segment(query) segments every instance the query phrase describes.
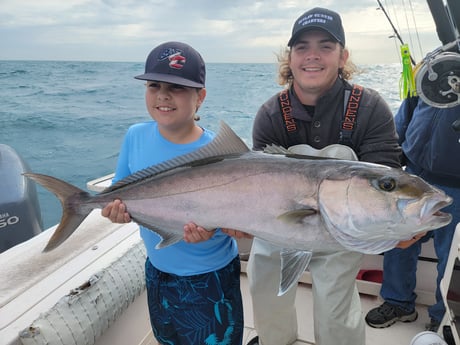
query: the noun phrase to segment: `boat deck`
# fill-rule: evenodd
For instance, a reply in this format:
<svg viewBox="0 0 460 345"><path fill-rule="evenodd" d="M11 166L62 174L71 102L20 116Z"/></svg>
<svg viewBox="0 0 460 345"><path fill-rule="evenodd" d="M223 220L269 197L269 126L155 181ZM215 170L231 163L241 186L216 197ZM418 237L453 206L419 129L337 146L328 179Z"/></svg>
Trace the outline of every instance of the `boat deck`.
<svg viewBox="0 0 460 345"><path fill-rule="evenodd" d="M54 229L50 229L0 255L0 340L1 345L57 344L132 345L151 345L156 344L151 332L147 307L142 268L145 255L137 226L133 223L121 225L111 223L102 217L99 210L95 210L75 233L59 247L47 254L41 251ZM419 319L412 323L398 323L386 329L366 328L366 344L371 345L397 344L408 345L413 337L424 330L424 326L428 321L426 306L433 301L435 269L433 263L419 262L419 272L429 284L425 286L422 278L417 285ZM314 344L311 284L309 273L305 272L298 286L297 303L299 338L296 344ZM245 323L244 344L256 335L253 325L252 306L246 274L246 261L242 260L241 287L244 301ZM357 280L358 289L361 293L363 315L381 303L378 295L380 283ZM378 269L381 265L382 255L367 256L363 266L367 269ZM242 258L247 254L241 242Z"/></svg>
<svg viewBox="0 0 460 345"><path fill-rule="evenodd" d="M390 327L383 329L378 329L372 328L366 325L366 345L385 345L389 344L400 345L409 345L412 338L417 334L425 330L425 323L429 322L425 305L418 304L417 309L419 313L419 317L415 322L407 323L398 322ZM295 345L303 345L307 344L314 345L312 302L311 285L307 283L299 283L297 293L296 300L298 319L299 335ZM103 336L97 343L101 345L126 345L128 340L125 335L120 334L118 324L126 323L129 318L139 317L139 311L148 320L148 313L145 302L146 296L144 292L131 307L124 313L123 318L117 321ZM243 345L247 344L257 333L254 328L251 301L246 274L242 272L241 279L241 286L244 302L245 328L243 338ZM363 311L363 317L371 309L379 305L381 301L378 297L364 294L360 294ZM158 345L152 334L148 322L144 322L143 327L144 335L140 340L139 345Z"/></svg>
<svg viewBox="0 0 460 345"><path fill-rule="evenodd" d="M385 345L390 344L399 345L409 345L412 338L417 334L425 330L425 323L429 322L425 305L418 304L417 309L419 313L419 317L415 322L407 323L398 322L390 327L383 329L378 329L372 328L366 325L366 345ZM311 285L307 283L299 283L297 292L296 301L298 317L299 336L295 345L302 345L309 344L314 345L312 302ZM251 301L246 274L242 272L241 279L241 286L244 303L245 327L243 339L243 345L247 344L257 333L254 328ZM127 340L116 331L118 328L115 324L100 340L100 344L125 345ZM118 322L123 323L130 316L138 315L141 309L148 319L148 312L146 308L146 303L142 304L146 297L145 292L131 308L133 310L125 312L126 315ZM361 299L363 311L363 317L371 309L379 305L381 301L378 297L365 294L361 294ZM149 324L147 322L144 329L145 335L139 345L158 345L149 328ZM243 271L245 264L243 261Z"/></svg>
<svg viewBox="0 0 460 345"><path fill-rule="evenodd" d="M426 306L419 304L417 308L419 315L418 319L414 322L410 323L402 323L398 322L390 327L383 329L378 329L372 328L366 325L366 345L400 344L409 345L411 340L416 334L425 330L425 323L429 322L426 310ZM312 300L311 285L307 283L300 283L298 286L296 301L299 331L298 340L295 344L315 344L314 340L313 323ZM253 325L253 318L251 306L251 298L248 287L246 274L242 274L241 282L243 297L245 303L244 307L245 315L245 331L243 344L245 344L257 334ZM363 312L363 318L369 310L381 304L382 302L379 297L365 294L360 294Z"/></svg>

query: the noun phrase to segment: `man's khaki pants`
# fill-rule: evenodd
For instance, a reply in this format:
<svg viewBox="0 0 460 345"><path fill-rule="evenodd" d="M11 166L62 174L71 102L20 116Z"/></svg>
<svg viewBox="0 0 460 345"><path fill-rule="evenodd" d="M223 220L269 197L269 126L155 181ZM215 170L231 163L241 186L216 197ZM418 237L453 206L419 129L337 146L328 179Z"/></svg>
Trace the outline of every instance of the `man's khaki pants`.
<svg viewBox="0 0 460 345"><path fill-rule="evenodd" d="M365 345L365 328L358 291L356 287L355 278L359 270L362 257L361 253L346 251L330 253L314 253L308 268L312 275L313 310L315 339L316 345ZM295 300L297 284L281 296L277 296L280 282L280 248L265 241L254 238L251 253L248 264L248 277L250 290L253 302L253 310L255 327L259 337L259 345L285 345L294 343L297 338L297 322ZM299 308L307 307L300 304Z"/></svg>

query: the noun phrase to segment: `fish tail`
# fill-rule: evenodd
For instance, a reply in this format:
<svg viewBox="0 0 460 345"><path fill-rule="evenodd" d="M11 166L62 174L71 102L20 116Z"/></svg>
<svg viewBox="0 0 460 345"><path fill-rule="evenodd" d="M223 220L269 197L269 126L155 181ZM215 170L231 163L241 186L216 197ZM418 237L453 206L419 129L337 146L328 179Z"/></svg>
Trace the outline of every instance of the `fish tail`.
<svg viewBox="0 0 460 345"><path fill-rule="evenodd" d="M91 209L83 210L80 205L84 199L90 197L90 194L77 187L56 178L46 175L31 173L24 173L23 175L33 180L41 185L57 196L61 203L63 211L60 223L48 242L43 251L46 252L55 248L65 241L78 227L91 211Z"/></svg>

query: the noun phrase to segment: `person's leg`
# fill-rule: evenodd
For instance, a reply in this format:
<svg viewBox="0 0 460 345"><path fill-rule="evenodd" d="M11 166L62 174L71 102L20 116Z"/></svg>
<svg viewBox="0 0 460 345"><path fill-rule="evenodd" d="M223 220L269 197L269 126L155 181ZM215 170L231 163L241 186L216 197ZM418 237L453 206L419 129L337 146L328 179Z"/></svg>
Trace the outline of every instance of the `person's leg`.
<svg viewBox="0 0 460 345"><path fill-rule="evenodd" d="M421 241L418 241L406 249L402 249L396 248L387 252L384 254L383 275L383 280L381 290L381 296L385 301L409 311L414 311L415 305L416 295L414 291L416 286L416 274L418 259L421 248Z"/></svg>
<svg viewBox="0 0 460 345"><path fill-rule="evenodd" d="M179 340L170 315L163 307L161 303L160 290L160 281L162 272L158 271L150 262L149 258L147 258L145 264L146 288L151 327L154 335L159 344L164 344L168 343L173 344L180 344Z"/></svg>
<svg viewBox="0 0 460 345"><path fill-rule="evenodd" d="M252 247L248 263L248 278L250 291L252 299L252 303L255 327L259 337L259 345L285 345L293 343L297 340L297 319L295 305L296 285L288 291L283 296L278 296L280 281L280 268L281 270L280 248L260 239L255 238Z"/></svg>
<svg viewBox="0 0 460 345"><path fill-rule="evenodd" d="M333 253L315 253L312 258L309 267L312 277L313 290L314 314L315 344L320 345L340 344L343 345L365 345L365 326L362 317L361 303L355 280L360 267L363 255L355 252L344 251Z"/></svg>
<svg viewBox="0 0 460 345"><path fill-rule="evenodd" d="M229 265L217 271L188 277L177 276L158 272L157 276L159 277L156 291L148 284L148 297L151 322L155 337L162 344L186 345L191 344L242 344L243 331L244 325L242 299L240 291L240 265L239 258L235 258Z"/></svg>
<svg viewBox="0 0 460 345"><path fill-rule="evenodd" d="M371 327L380 328L389 327L397 321L407 322L411 322L416 320L418 316L415 306L416 295L414 291L416 284L416 274L418 257L420 252L421 244L421 240L406 249L402 249L396 248L385 253L383 267L383 280L380 293L385 302L378 307L370 310L367 314L365 318L366 323Z"/></svg>

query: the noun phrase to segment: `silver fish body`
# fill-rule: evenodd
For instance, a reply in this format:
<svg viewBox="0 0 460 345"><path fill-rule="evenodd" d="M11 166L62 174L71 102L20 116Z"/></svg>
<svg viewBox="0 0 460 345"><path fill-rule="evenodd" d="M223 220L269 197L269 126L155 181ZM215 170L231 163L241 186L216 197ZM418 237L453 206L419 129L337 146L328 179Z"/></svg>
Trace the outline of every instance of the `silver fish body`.
<svg viewBox="0 0 460 345"><path fill-rule="evenodd" d="M351 237L358 242L397 241L407 239L420 232L433 229L446 224L450 219L449 215L434 215L434 211L450 202L444 193L428 185L417 177L406 174L400 170L360 162L296 159L256 152L247 152L236 158L228 158L214 163L187 168L180 168L160 176L96 197L92 208L99 207L116 198L120 198L127 206L128 211L135 221L163 233L167 239L169 233L178 233L182 236L183 225L191 220L208 229L220 227L239 229L284 247L307 250L359 249L351 241L343 242L343 238ZM393 190L389 191L382 188L386 183ZM380 248L376 252L392 248Z"/></svg>
<svg viewBox="0 0 460 345"><path fill-rule="evenodd" d="M159 234L162 239L157 248L173 244L183 239L183 225L191 221L210 230L219 227L237 229L286 248L285 257L299 257L298 253L310 253L316 251L333 251L346 249L366 253L379 253L394 248L399 241L409 239L417 233L442 227L451 221L451 215L438 211L452 202L451 198L418 177L408 174L401 170L364 162L324 159L310 159L258 152L251 152L229 127L223 124L215 140L195 152L144 170L121 181L97 195L93 196L53 177L30 173L26 175L58 195L64 207L63 219L44 250L53 249L69 236L92 209L102 207L117 197L124 202L133 220ZM291 273L283 291L300 272ZM304 255L302 266L308 265L310 255Z"/></svg>

